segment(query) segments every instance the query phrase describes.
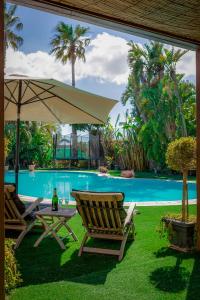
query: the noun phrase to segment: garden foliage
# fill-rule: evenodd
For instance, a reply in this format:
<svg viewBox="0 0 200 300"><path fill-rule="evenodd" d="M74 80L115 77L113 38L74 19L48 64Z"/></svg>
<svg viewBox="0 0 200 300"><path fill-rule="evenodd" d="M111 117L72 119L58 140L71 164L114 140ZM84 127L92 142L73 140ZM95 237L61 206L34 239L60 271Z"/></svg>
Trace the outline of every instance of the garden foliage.
<svg viewBox="0 0 200 300"><path fill-rule="evenodd" d="M17 262L14 255L13 247L14 243L12 240L8 239L6 239L5 242L5 289L7 293L12 289L22 282L20 273L18 270Z"/></svg>

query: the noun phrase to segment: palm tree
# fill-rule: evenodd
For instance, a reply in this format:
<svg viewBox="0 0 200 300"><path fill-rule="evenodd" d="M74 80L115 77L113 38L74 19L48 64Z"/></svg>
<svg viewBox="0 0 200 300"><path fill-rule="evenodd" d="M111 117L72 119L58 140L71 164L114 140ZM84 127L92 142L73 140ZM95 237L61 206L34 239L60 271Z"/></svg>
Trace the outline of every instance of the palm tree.
<svg viewBox="0 0 200 300"><path fill-rule="evenodd" d="M88 32L89 28L83 27L79 25L78 25L74 28L70 25L66 24L63 22L59 22L55 29L55 35L50 42L51 48L50 54L55 54L56 59L61 61L64 65L65 64L69 61L71 63L72 77L72 86L75 86L75 64L77 59L85 62L85 47L87 47L90 43L90 39L88 38L84 38L84 37Z"/></svg>
<svg viewBox="0 0 200 300"><path fill-rule="evenodd" d="M50 53L55 55L56 59L60 61L64 64L68 62L72 63L71 64L72 80L72 86L75 87L75 64L77 60L81 60L84 62L86 61L85 54L85 49L90 43L90 38L83 37L89 32L89 28L77 25L74 29L72 25L65 24L64 22L59 22L55 29L55 34L50 43L51 47ZM74 159L77 155L77 126L75 123L72 127L72 138L73 136L72 145L72 151Z"/></svg>
<svg viewBox="0 0 200 300"><path fill-rule="evenodd" d="M23 43L23 39L20 35L16 34L23 29L23 25L19 17L15 15L17 7L16 5L9 5L9 8L5 3L4 10L4 24L5 29L4 36L5 41L4 45L5 49L4 49L6 54L6 48L10 47L15 50L18 50L19 48Z"/></svg>
<svg viewBox="0 0 200 300"><path fill-rule="evenodd" d="M183 100L181 96L181 94L179 90L180 82L182 78L182 76L177 74L176 70L176 66L178 62L182 57L184 55L189 51L187 50L182 50L180 49L176 50L173 48L169 50L165 48L166 62L168 73L170 77L174 84L174 93L178 101L178 105L179 115L181 123L181 132L183 137L186 137L187 135L187 129L184 115L183 110Z"/></svg>
<svg viewBox="0 0 200 300"><path fill-rule="evenodd" d="M128 84L126 89L122 96L122 103L125 104L129 101L134 105L136 115L139 115L144 123L147 123L148 119L148 110L145 110L145 104L143 100L144 96L142 92L144 88L148 89L153 88L160 82L164 75L164 68L163 49L164 45L158 42L151 42L148 44L146 44L142 47L136 44L131 41L127 44L131 47L128 54L128 61L130 70L130 74L128 80Z"/></svg>

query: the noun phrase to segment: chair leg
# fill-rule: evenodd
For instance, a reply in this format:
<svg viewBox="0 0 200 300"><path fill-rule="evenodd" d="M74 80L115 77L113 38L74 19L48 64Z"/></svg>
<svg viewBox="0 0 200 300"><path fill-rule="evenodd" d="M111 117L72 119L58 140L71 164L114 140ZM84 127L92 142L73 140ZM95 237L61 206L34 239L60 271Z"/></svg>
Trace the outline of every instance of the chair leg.
<svg viewBox="0 0 200 300"><path fill-rule="evenodd" d="M88 234L86 232L82 241L81 246L79 250L78 256L81 256L83 251L83 248L88 238Z"/></svg>
<svg viewBox="0 0 200 300"><path fill-rule="evenodd" d="M128 239L129 241L133 241L135 238L135 226L133 222L130 224L130 230L128 235Z"/></svg>
<svg viewBox="0 0 200 300"><path fill-rule="evenodd" d="M34 226L35 222L34 222L30 224L26 229L21 232L17 239L16 243L14 247L14 249L17 249L25 236L32 228Z"/></svg>
<svg viewBox="0 0 200 300"><path fill-rule="evenodd" d="M127 232L125 233L127 234L125 234L123 239L121 243L120 252L118 259L120 262L122 260L124 252L126 242L127 242L128 235L129 231Z"/></svg>
<svg viewBox="0 0 200 300"><path fill-rule="evenodd" d="M74 232L73 231L67 223L63 223L63 224L66 228L71 236L73 237L74 241L78 241L78 239Z"/></svg>

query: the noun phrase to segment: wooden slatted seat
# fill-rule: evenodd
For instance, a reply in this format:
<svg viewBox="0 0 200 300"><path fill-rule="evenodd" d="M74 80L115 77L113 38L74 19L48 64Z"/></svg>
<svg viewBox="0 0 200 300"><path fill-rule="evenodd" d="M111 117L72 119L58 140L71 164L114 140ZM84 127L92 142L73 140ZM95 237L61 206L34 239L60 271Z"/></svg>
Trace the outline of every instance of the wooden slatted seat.
<svg viewBox="0 0 200 300"><path fill-rule="evenodd" d="M134 226L133 219L135 204L130 205L127 212L125 210L123 206L124 194L122 193L103 193L73 190L71 194L76 200L77 205L77 209L83 221L83 225L87 231L83 239L79 252L79 256L81 256L82 252L97 253L107 254L114 255L118 255L119 262L123 257L124 250L127 239L130 233L134 239ZM117 240L121 241L121 245L119 250L116 250L100 248L86 247L85 244L88 238L88 237L104 239Z"/></svg>
<svg viewBox="0 0 200 300"><path fill-rule="evenodd" d="M18 248L25 235L30 231L35 224L35 219L28 219L27 216L31 214L38 206L39 204L42 200L41 198L38 199L27 208L23 214L20 213L18 208L17 207L15 202L14 202L12 194L15 190L15 186L13 185L4 185L5 203L5 229L20 231L21 231L16 241L15 247L13 248Z"/></svg>

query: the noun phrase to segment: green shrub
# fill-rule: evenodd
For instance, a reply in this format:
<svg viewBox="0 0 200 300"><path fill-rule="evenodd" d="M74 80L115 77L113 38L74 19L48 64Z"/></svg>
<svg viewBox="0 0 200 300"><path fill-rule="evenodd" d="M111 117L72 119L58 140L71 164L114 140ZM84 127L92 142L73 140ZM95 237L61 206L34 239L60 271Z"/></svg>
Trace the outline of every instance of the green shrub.
<svg viewBox="0 0 200 300"><path fill-rule="evenodd" d="M169 167L174 170L177 171L184 173L184 171L192 170L196 169L196 139L192 137L183 137L179 139L177 139L169 144L168 147L166 154L166 162Z"/></svg>
<svg viewBox="0 0 200 300"><path fill-rule="evenodd" d="M14 255L13 247L14 243L12 240L8 239L6 239L5 244L5 289L7 293L12 289L16 287L21 281L22 283L21 275L18 270L17 262Z"/></svg>

